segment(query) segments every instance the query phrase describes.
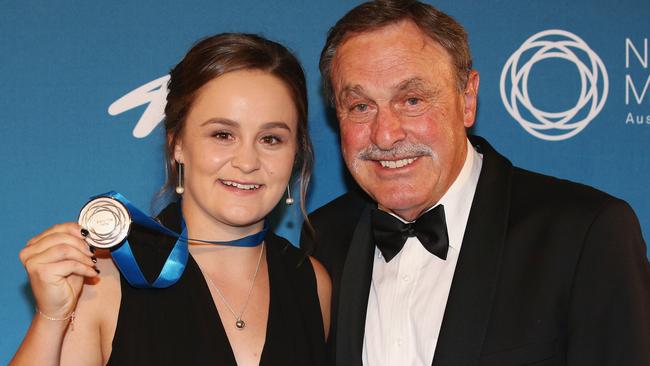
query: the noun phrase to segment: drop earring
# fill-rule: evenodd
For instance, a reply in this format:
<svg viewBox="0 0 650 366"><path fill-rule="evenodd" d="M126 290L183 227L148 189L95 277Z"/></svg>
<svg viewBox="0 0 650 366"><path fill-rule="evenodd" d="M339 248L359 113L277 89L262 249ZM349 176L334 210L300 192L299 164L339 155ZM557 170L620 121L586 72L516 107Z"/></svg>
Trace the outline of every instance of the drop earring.
<svg viewBox="0 0 650 366"><path fill-rule="evenodd" d="M175 192L181 196L184 192L183 179L184 169L184 164L182 163L177 162L177 172L178 180L177 185L175 189Z"/></svg>
<svg viewBox="0 0 650 366"><path fill-rule="evenodd" d="M287 187L287 198L285 199L285 203L288 205L292 205L294 203L294 199L291 196L290 188L290 184L288 184Z"/></svg>

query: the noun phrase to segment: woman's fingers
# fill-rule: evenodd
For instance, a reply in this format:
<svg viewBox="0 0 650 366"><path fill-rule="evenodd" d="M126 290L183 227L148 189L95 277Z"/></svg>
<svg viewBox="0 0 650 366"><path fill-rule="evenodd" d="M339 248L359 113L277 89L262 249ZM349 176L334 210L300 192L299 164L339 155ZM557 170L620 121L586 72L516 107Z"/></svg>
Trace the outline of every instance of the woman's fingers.
<svg viewBox="0 0 650 366"><path fill-rule="evenodd" d="M73 311L82 288L85 277L95 277L99 274L94 266L93 255L85 241L79 225L73 222L55 225L32 238L21 251L19 257L27 271L34 296L38 308L54 317L65 316Z"/></svg>
<svg viewBox="0 0 650 366"><path fill-rule="evenodd" d="M98 273L92 264L85 264L75 260L70 259L48 264L46 271L41 271L42 275L47 277L52 276L52 279L57 280L68 277L71 275L76 275L86 277L94 277L98 275Z"/></svg>
<svg viewBox="0 0 650 366"><path fill-rule="evenodd" d="M81 228L79 224L74 222L67 222L65 223L56 224L40 233L32 238L27 244L27 247L38 241L44 237L56 233L66 233L77 237L83 240L83 236L81 234Z"/></svg>
<svg viewBox="0 0 650 366"><path fill-rule="evenodd" d="M92 267L94 263L91 258L83 251L70 245L62 244L50 247L26 260L25 265L28 269L34 266L53 263L70 260L76 261L82 264Z"/></svg>
<svg viewBox="0 0 650 366"><path fill-rule="evenodd" d="M21 262L24 264L32 257L48 250L53 247L61 245L66 245L76 249L81 253L88 257L92 257L92 253L86 243L82 238L80 234L78 236L67 232L53 231L37 240L31 242L25 247L21 251L19 255Z"/></svg>
<svg viewBox="0 0 650 366"><path fill-rule="evenodd" d="M61 244L50 248L42 252L27 259L25 263L25 267L28 273L36 298L39 292L50 293L49 298L54 294L49 292L61 286L63 282L70 280L70 276L75 275L85 277L94 277L98 275L91 258L72 246ZM61 296L67 296L60 292L57 296L53 296L60 299ZM49 291L45 289L52 286Z"/></svg>
<svg viewBox="0 0 650 366"><path fill-rule="evenodd" d="M29 273L30 281L36 304L38 309L55 318L61 318L70 314L74 309L78 300L85 277L96 277L98 274L93 267L71 259L50 263L40 264L36 263L30 264Z"/></svg>

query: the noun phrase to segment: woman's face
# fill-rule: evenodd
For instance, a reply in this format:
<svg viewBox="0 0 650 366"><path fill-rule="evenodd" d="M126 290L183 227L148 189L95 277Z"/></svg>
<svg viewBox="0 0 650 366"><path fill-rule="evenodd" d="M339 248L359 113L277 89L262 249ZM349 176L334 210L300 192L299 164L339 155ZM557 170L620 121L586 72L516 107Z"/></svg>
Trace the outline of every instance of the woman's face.
<svg viewBox="0 0 650 366"><path fill-rule="evenodd" d="M281 80L270 74L255 70L246 70L227 73L210 81L199 90L187 117L183 131L174 150L174 160L184 164L184 178L183 211L190 230L195 235L208 235L215 240L219 237L237 236L261 230L264 219L282 197L291 175L297 148L297 113L289 90Z"/></svg>

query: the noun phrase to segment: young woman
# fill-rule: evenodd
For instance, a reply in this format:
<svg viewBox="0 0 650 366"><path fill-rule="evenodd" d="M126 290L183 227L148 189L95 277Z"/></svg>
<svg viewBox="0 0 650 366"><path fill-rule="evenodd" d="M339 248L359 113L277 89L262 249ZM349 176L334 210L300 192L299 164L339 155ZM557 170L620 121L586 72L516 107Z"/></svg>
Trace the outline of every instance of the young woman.
<svg viewBox="0 0 650 366"><path fill-rule="evenodd" d="M11 364L66 365L140 364L173 365L316 365L323 362L325 340L329 324L330 281L325 269L317 262L272 233L268 233L260 244L250 248L190 242L188 263L179 281L167 289L137 289L129 285L106 252L91 253L83 237L88 233L75 222L53 226L30 240L20 255L29 275L37 309L29 330ZM304 74L296 58L283 46L254 35L222 34L199 41L171 72L166 110L168 189L176 188L180 199L163 210L158 218L166 226L179 232L184 219L188 238L213 241L230 241L263 231L265 218L283 197L295 169L300 171L302 205L310 172L312 152L307 130L307 101ZM128 239L146 277L155 278L175 239L135 229Z"/></svg>

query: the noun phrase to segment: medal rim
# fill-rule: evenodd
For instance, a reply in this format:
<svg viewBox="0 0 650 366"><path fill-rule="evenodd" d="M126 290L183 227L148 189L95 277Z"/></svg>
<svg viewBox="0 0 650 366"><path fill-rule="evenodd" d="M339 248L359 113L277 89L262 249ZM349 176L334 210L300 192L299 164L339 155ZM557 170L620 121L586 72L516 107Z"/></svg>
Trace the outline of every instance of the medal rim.
<svg viewBox="0 0 650 366"><path fill-rule="evenodd" d="M97 248L104 249L108 249L116 247L125 242L128 237L130 233L133 221L130 212L124 203L117 199L113 197L109 196L99 196L91 199L82 207L79 213L77 222L84 228L87 229L81 221L84 212L87 208L91 204L96 201L103 200L107 199L112 201L117 206L122 208L126 214L128 221L126 232L120 240L108 245L99 245L89 236L84 239L90 246Z"/></svg>

